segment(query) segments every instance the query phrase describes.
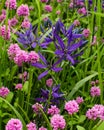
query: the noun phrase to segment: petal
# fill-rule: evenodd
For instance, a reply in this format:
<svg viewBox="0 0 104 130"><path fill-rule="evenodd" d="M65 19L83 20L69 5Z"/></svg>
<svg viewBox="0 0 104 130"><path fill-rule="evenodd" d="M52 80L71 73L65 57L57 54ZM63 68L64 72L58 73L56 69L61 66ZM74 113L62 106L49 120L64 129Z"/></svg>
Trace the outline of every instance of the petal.
<svg viewBox="0 0 104 130"><path fill-rule="evenodd" d="M42 68L40 69L46 68L46 66L42 64L37 62L38 63L33 63L32 66L34 66L38 68Z"/></svg>
<svg viewBox="0 0 104 130"><path fill-rule="evenodd" d="M63 55L64 54L62 50L56 50L55 53L57 55Z"/></svg>
<svg viewBox="0 0 104 130"><path fill-rule="evenodd" d="M70 62L71 61L72 64L75 64L75 62L73 58L68 54L67 53L67 58Z"/></svg>
<svg viewBox="0 0 104 130"><path fill-rule="evenodd" d="M64 50L65 49L65 45L63 41L60 36L56 34L55 37L57 40L62 50L63 49Z"/></svg>
<svg viewBox="0 0 104 130"><path fill-rule="evenodd" d="M45 71L38 76L38 80L39 80L48 74L48 70L46 71Z"/></svg>
<svg viewBox="0 0 104 130"><path fill-rule="evenodd" d="M62 70L62 68L60 67L56 67L58 68L54 67L51 69L55 72L58 72Z"/></svg>
<svg viewBox="0 0 104 130"><path fill-rule="evenodd" d="M61 63L64 58L65 57L60 57L62 58L58 59L58 61L53 64L53 68L54 67L60 63Z"/></svg>
<svg viewBox="0 0 104 130"><path fill-rule="evenodd" d="M36 47L37 43L36 42L32 43L31 47L32 46L34 49Z"/></svg>
<svg viewBox="0 0 104 130"><path fill-rule="evenodd" d="M55 86L54 86L52 90L52 92L57 92L59 90L60 86L60 84L59 84Z"/></svg>
<svg viewBox="0 0 104 130"><path fill-rule="evenodd" d="M73 38L82 38L83 36L83 34L73 34Z"/></svg>
<svg viewBox="0 0 104 130"><path fill-rule="evenodd" d="M81 45L82 47L82 41L81 39L78 43L74 44L71 45L68 49L69 51L67 52L71 52L74 51L80 47Z"/></svg>
<svg viewBox="0 0 104 130"><path fill-rule="evenodd" d="M38 53L40 58L44 63L45 64L47 65L47 62L44 56L39 52L40 53Z"/></svg>

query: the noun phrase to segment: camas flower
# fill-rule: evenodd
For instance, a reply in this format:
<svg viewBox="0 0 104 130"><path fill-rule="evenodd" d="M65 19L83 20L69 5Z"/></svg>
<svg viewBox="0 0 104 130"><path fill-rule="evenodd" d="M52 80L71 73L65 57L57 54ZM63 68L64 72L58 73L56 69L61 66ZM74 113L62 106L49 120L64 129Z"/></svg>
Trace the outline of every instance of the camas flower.
<svg viewBox="0 0 104 130"><path fill-rule="evenodd" d="M18 39L18 42L22 44L25 48L29 47L30 48L35 48L37 43L37 40L36 42L37 39L35 39L32 28L32 26L30 23L30 28L29 29L24 32L26 33L16 32L16 33L18 36L17 41ZM35 30L36 32L36 28L37 28L36 26Z"/></svg>
<svg viewBox="0 0 104 130"><path fill-rule="evenodd" d="M53 86L52 90L52 94L51 99L50 101L52 105L58 105L62 99L63 101L64 99L64 94L63 93L59 91L60 87L60 85L55 85L57 86ZM49 96L50 90L47 90L41 89L41 98L36 98L36 101L41 102L45 102L46 103L49 98Z"/></svg>
<svg viewBox="0 0 104 130"><path fill-rule="evenodd" d="M55 64L52 65L48 63L44 56L40 53L38 53L40 58L43 63L43 64L39 62L31 64L33 65L31 66L34 66L38 68L45 69L47 69L42 73L38 76L38 78L39 80L45 76L47 75L50 70L56 72L58 72L62 70L62 68L58 67L57 68Z"/></svg>

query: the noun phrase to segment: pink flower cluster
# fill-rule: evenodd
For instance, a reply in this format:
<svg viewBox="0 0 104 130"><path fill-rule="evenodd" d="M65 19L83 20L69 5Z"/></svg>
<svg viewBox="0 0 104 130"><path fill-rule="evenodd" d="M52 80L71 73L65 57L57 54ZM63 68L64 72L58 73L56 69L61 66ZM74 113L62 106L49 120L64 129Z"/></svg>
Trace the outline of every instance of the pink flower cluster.
<svg viewBox="0 0 104 130"><path fill-rule="evenodd" d="M77 103L80 104L84 102L84 99L81 97L77 97L76 100Z"/></svg>
<svg viewBox="0 0 104 130"><path fill-rule="evenodd" d="M5 40L9 40L10 38L10 30L9 25L7 28L6 25L2 25L4 26L0 26L0 36L4 38Z"/></svg>
<svg viewBox="0 0 104 130"><path fill-rule="evenodd" d="M17 15L20 16L28 16L29 14L29 9L28 5L26 5L22 4L22 5L18 7L17 11Z"/></svg>
<svg viewBox="0 0 104 130"><path fill-rule="evenodd" d="M47 3L49 1L47 0L39 0L43 3Z"/></svg>
<svg viewBox="0 0 104 130"><path fill-rule="evenodd" d="M36 125L35 123L31 122L30 123L26 125L27 129L28 130L37 130Z"/></svg>
<svg viewBox="0 0 104 130"><path fill-rule="evenodd" d="M33 105L32 104L32 108L34 112L38 113L40 110L38 109L43 109L43 108L42 104L37 103Z"/></svg>
<svg viewBox="0 0 104 130"><path fill-rule="evenodd" d="M0 16L0 22L4 21L6 18L6 9L5 11L3 8L2 13Z"/></svg>
<svg viewBox="0 0 104 130"><path fill-rule="evenodd" d="M48 12L52 12L52 6L50 5L45 5L44 10Z"/></svg>
<svg viewBox="0 0 104 130"><path fill-rule="evenodd" d="M59 107L58 109L56 105L52 106L51 104L51 108L48 108L48 114L52 115L57 114L61 113L60 112Z"/></svg>
<svg viewBox="0 0 104 130"><path fill-rule="evenodd" d="M39 130L47 130L47 128L46 128L42 126L42 127L39 128Z"/></svg>
<svg viewBox="0 0 104 130"><path fill-rule="evenodd" d="M11 44L9 48L8 49L8 55L11 60L15 60L14 61L18 66L22 66L24 62L25 63L27 62L30 63L35 63L39 61L39 55L34 51L29 52L29 53L25 51L20 49L20 47L16 44Z"/></svg>
<svg viewBox="0 0 104 130"><path fill-rule="evenodd" d="M51 119L51 125L53 128L53 130L56 130L61 129L61 130L65 128L66 124L64 117L58 114L56 114L52 116Z"/></svg>
<svg viewBox="0 0 104 130"><path fill-rule="evenodd" d="M20 120L18 119L11 118L13 119L9 120L5 128L5 130L22 130L22 124Z"/></svg>
<svg viewBox="0 0 104 130"><path fill-rule="evenodd" d="M93 86L92 88L91 86L90 93L92 97L99 96L100 96L101 92L99 87Z"/></svg>
<svg viewBox="0 0 104 130"><path fill-rule="evenodd" d="M30 20L29 22L28 18L25 18L22 23L21 26L22 27L28 29L30 26Z"/></svg>
<svg viewBox="0 0 104 130"><path fill-rule="evenodd" d="M0 88L0 96L4 98L10 93L10 91L6 86L5 88L4 86Z"/></svg>
<svg viewBox="0 0 104 130"><path fill-rule="evenodd" d="M87 11L85 7L78 9L78 13L81 14L86 15L87 13Z"/></svg>
<svg viewBox="0 0 104 130"><path fill-rule="evenodd" d="M17 5L17 4L16 0L7 0L5 3L6 7L9 7L10 10L15 9L16 9Z"/></svg>
<svg viewBox="0 0 104 130"><path fill-rule="evenodd" d="M8 23L10 27L13 26L14 27L18 22L17 18L16 17L12 17L14 18L8 20Z"/></svg>
<svg viewBox="0 0 104 130"><path fill-rule="evenodd" d="M86 111L86 116L88 119L95 120L98 118L100 118L100 120L104 120L104 106L102 105L97 104L95 105L90 109L88 109L87 113Z"/></svg>
<svg viewBox="0 0 104 130"><path fill-rule="evenodd" d="M75 101L77 100L72 100L65 103L65 110L67 110L68 114L72 115L73 114L79 111L79 106L77 102Z"/></svg>
<svg viewBox="0 0 104 130"><path fill-rule="evenodd" d="M18 84L16 84L15 89L20 90L22 89L22 84L20 83Z"/></svg>
<svg viewBox="0 0 104 130"><path fill-rule="evenodd" d="M83 31L83 35L87 38L88 38L90 34L90 30L88 29L84 29Z"/></svg>
<svg viewBox="0 0 104 130"><path fill-rule="evenodd" d="M48 87L52 87L53 83L53 79L52 78L48 78L50 79L46 80L46 84Z"/></svg>

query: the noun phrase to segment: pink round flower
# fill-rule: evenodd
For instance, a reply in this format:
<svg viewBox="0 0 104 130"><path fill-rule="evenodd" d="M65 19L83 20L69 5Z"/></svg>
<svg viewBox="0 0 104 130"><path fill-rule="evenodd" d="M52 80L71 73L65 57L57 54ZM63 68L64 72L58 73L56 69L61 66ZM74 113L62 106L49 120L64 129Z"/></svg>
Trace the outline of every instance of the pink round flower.
<svg viewBox="0 0 104 130"><path fill-rule="evenodd" d="M18 22L17 18L15 17L11 18L13 19L8 20L8 23L10 27L13 26L14 27Z"/></svg>
<svg viewBox="0 0 104 130"><path fill-rule="evenodd" d="M81 14L86 15L87 13L87 11L85 7L78 9L78 13Z"/></svg>
<svg viewBox="0 0 104 130"><path fill-rule="evenodd" d="M84 102L83 98L81 97L77 97L76 100L77 103L80 104Z"/></svg>
<svg viewBox="0 0 104 130"><path fill-rule="evenodd" d="M28 29L30 26L30 21L26 18L25 18L21 25L21 27Z"/></svg>
<svg viewBox="0 0 104 130"><path fill-rule="evenodd" d="M16 9L17 5L17 4L16 0L7 0L5 4L7 8L8 6L10 10L15 9Z"/></svg>
<svg viewBox="0 0 104 130"><path fill-rule="evenodd" d="M30 52L29 53L28 58L28 62L33 63L35 63L39 61L39 57L38 53L34 52L36 51L32 51Z"/></svg>
<svg viewBox="0 0 104 130"><path fill-rule="evenodd" d="M60 15L61 11L59 10L57 10L56 13L58 15Z"/></svg>
<svg viewBox="0 0 104 130"><path fill-rule="evenodd" d="M22 4L22 5L18 7L17 11L17 15L20 16L28 16L29 14L29 9L28 5L26 5Z"/></svg>
<svg viewBox="0 0 104 130"><path fill-rule="evenodd" d="M32 108L34 112L38 113L40 108L43 109L43 108L42 104L37 103L33 105L32 104Z"/></svg>
<svg viewBox="0 0 104 130"><path fill-rule="evenodd" d="M39 0L43 3L47 3L49 1L47 0Z"/></svg>
<svg viewBox="0 0 104 130"><path fill-rule="evenodd" d="M46 10L44 11L51 12L52 12L52 6L50 5L45 5L44 9Z"/></svg>
<svg viewBox="0 0 104 130"><path fill-rule="evenodd" d="M22 63L26 63L28 60L28 53L27 52L23 50L19 50L16 54L15 58L14 56L14 61L18 66L22 66L24 64Z"/></svg>
<svg viewBox="0 0 104 130"><path fill-rule="evenodd" d="M42 126L42 127L39 128L39 130L47 130L47 128L46 128Z"/></svg>
<svg viewBox="0 0 104 130"><path fill-rule="evenodd" d="M9 120L5 128L5 130L22 130L22 124L20 120L19 119L15 119L11 118L13 119Z"/></svg>
<svg viewBox="0 0 104 130"><path fill-rule="evenodd" d="M93 86L92 88L91 86L90 93L92 97L99 96L100 96L101 92L99 87Z"/></svg>
<svg viewBox="0 0 104 130"><path fill-rule="evenodd" d="M90 30L88 29L84 29L83 31L83 35L87 38L88 38L90 34Z"/></svg>
<svg viewBox="0 0 104 130"><path fill-rule="evenodd" d="M20 83L16 85L15 88L15 89L20 90L22 89L22 84Z"/></svg>
<svg viewBox="0 0 104 130"><path fill-rule="evenodd" d="M10 91L6 86L5 88L4 86L0 88L0 96L4 98L10 93Z"/></svg>
<svg viewBox="0 0 104 130"><path fill-rule="evenodd" d="M56 130L61 129L61 130L65 128L66 124L64 117L58 114L56 114L52 116L51 121L51 125L53 128L53 130Z"/></svg>
<svg viewBox="0 0 104 130"><path fill-rule="evenodd" d="M0 36L2 36L5 40L9 40L10 38L10 28L8 27L5 26L7 25L4 25L0 27Z"/></svg>
<svg viewBox="0 0 104 130"><path fill-rule="evenodd" d="M17 45L19 44L11 44L8 49L8 55L11 60L13 60L17 53L20 49L21 48Z"/></svg>
<svg viewBox="0 0 104 130"><path fill-rule="evenodd" d="M31 122L30 123L26 125L27 129L28 130L37 130L36 125L35 123Z"/></svg>
<svg viewBox="0 0 104 130"><path fill-rule="evenodd" d="M48 78L50 79L46 80L46 84L48 87L52 87L53 83L53 79L52 78Z"/></svg>
<svg viewBox="0 0 104 130"><path fill-rule="evenodd" d="M95 120L98 118L101 118L99 119L104 120L104 106L103 105L99 105L98 104L94 105L91 109L88 109L87 113L86 111L86 116L88 119Z"/></svg>
<svg viewBox="0 0 104 130"><path fill-rule="evenodd" d="M72 23L76 26L79 26L80 24L79 20L74 20L74 23Z"/></svg>
<svg viewBox="0 0 104 130"><path fill-rule="evenodd" d="M65 110L66 110L69 112L67 113L71 115L79 111L79 107L78 103L74 100L72 100L65 103Z"/></svg>
<svg viewBox="0 0 104 130"><path fill-rule="evenodd" d="M59 107L58 109L56 105L52 106L51 104L51 108L48 108L48 114L52 115L57 114L61 113L60 112Z"/></svg>
<svg viewBox="0 0 104 130"><path fill-rule="evenodd" d="M58 3L61 3L63 1L61 0L57 0Z"/></svg>
<svg viewBox="0 0 104 130"><path fill-rule="evenodd" d="M4 21L6 18L6 10L2 9L2 14L0 16L0 22Z"/></svg>

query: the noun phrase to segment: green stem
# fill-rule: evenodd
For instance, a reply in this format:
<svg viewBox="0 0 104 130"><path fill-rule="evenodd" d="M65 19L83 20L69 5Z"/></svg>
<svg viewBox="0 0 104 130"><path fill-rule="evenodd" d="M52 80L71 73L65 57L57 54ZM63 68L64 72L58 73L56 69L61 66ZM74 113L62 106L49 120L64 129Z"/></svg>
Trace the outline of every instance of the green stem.
<svg viewBox="0 0 104 130"><path fill-rule="evenodd" d="M46 115L42 109L40 107L39 109L41 112L47 124L49 129L47 130L52 130L52 128L48 119Z"/></svg>

